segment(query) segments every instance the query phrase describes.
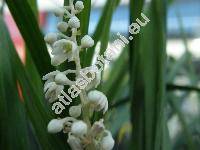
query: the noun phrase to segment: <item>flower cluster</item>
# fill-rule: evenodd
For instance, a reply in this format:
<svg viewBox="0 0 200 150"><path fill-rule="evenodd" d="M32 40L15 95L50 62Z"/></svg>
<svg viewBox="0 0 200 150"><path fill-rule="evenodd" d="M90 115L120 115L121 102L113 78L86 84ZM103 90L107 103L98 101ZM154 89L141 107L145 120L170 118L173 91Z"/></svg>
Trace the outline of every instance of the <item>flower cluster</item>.
<svg viewBox="0 0 200 150"><path fill-rule="evenodd" d="M54 12L56 17L60 17L63 21L59 22L57 25L58 33L51 33L47 34L44 38L47 44L51 47L52 51L51 64L56 67L66 61L74 61L76 65L76 69L72 70L68 69L68 70L62 72L57 70L49 73L42 77L45 81L44 88L45 98L51 103L52 103L59 99L60 96L66 85L71 86L75 84L75 81L71 80L66 76L69 74L75 74L77 80L81 77L81 72L88 72L95 69L91 66L85 68L81 68L80 62L80 58L79 53L84 49L94 46L94 40L88 35L83 36L80 41L80 43L77 42L77 36L80 35L80 21L76 15L80 13L84 9L84 5L82 1L76 1L74 4L73 0L69 0L69 6L65 6L57 9ZM100 79L101 74L97 72L94 74L93 80L83 88L80 88L80 104L69 108L69 117L54 119L50 121L47 128L49 133L57 133L63 131L63 133L67 133L68 137L67 141L70 146L72 150L110 150L114 147L114 142L113 138L111 134L105 127L102 119L93 123L90 122L90 118L96 110L97 112L102 111L104 115L104 113L108 110L108 101L106 96L101 92L94 89L99 85L101 78Z"/></svg>

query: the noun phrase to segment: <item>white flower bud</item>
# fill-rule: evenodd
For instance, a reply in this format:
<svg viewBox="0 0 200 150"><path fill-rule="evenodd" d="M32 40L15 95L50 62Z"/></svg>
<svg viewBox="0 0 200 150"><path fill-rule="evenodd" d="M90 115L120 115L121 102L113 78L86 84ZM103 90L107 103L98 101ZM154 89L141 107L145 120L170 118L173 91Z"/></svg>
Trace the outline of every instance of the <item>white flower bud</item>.
<svg viewBox="0 0 200 150"><path fill-rule="evenodd" d="M55 82L58 84L66 84L69 80L64 73L60 72L55 76Z"/></svg>
<svg viewBox="0 0 200 150"><path fill-rule="evenodd" d="M48 125L47 129L49 133L57 133L61 131L62 131L63 127L63 121L62 120L54 119L50 121Z"/></svg>
<svg viewBox="0 0 200 150"><path fill-rule="evenodd" d="M73 123L71 127L71 132L75 135L80 137L87 133L87 124L82 121L77 121Z"/></svg>
<svg viewBox="0 0 200 150"><path fill-rule="evenodd" d="M103 137L101 142L102 150L112 150L114 146L115 141L114 140L110 132L108 131L106 131L107 135L104 137Z"/></svg>
<svg viewBox="0 0 200 150"><path fill-rule="evenodd" d="M84 48L88 48L93 46L94 45L94 41L89 35L85 35L81 40L81 47Z"/></svg>
<svg viewBox="0 0 200 150"><path fill-rule="evenodd" d="M44 38L45 42L47 42L49 44L53 44L57 39L57 34L55 33L48 33Z"/></svg>
<svg viewBox="0 0 200 150"><path fill-rule="evenodd" d="M83 150L83 147L81 143L81 140L70 133L68 135L68 140L67 141L70 146L72 150Z"/></svg>
<svg viewBox="0 0 200 150"><path fill-rule="evenodd" d="M103 108L103 113L105 113L107 111L108 107L108 102L107 98L102 92L95 90L91 91L88 93L88 98L89 102L93 104L95 106L95 110L98 111L102 110Z"/></svg>
<svg viewBox="0 0 200 150"><path fill-rule="evenodd" d="M81 105L77 105L79 106L71 106L69 109L69 115L75 118L78 118L81 114Z"/></svg>
<svg viewBox="0 0 200 150"><path fill-rule="evenodd" d="M66 11L62 8L58 8L54 10L54 13L56 17L63 17L65 12Z"/></svg>
<svg viewBox="0 0 200 150"><path fill-rule="evenodd" d="M82 11L84 9L84 5L82 1L77 1L75 4L75 9L79 11Z"/></svg>
<svg viewBox="0 0 200 150"><path fill-rule="evenodd" d="M98 136L98 134L101 134L104 130L105 128L103 122L105 120L101 119L100 120L95 122L92 127L90 131L90 134L94 137Z"/></svg>
<svg viewBox="0 0 200 150"><path fill-rule="evenodd" d="M69 19L68 23L69 27L74 28L79 28L80 26L80 20L75 16L73 16L73 17Z"/></svg>
<svg viewBox="0 0 200 150"><path fill-rule="evenodd" d="M59 22L57 25L57 29L61 32L66 32L68 28L68 24L65 22Z"/></svg>

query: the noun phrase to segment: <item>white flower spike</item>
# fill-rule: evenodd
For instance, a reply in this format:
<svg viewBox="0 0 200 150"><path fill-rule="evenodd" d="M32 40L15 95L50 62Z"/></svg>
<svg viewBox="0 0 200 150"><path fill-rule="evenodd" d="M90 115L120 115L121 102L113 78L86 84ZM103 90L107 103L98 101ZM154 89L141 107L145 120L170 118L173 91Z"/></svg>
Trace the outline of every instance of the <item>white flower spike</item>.
<svg viewBox="0 0 200 150"><path fill-rule="evenodd" d="M57 66L67 61L74 61L75 66L74 70L69 69L62 72L57 70L49 73L45 75L42 79L45 80L44 87L45 98L51 103L57 100L57 102L52 105L61 108L57 104L65 108L67 104L72 102L72 98L67 95L71 92L74 96L78 89L80 92L76 95L80 95L80 103L75 106L71 106L68 111L70 115L62 119L54 119L49 122L47 129L49 133L57 133L62 131L64 134L68 132L68 139L67 141L72 150L96 149L99 150L111 150L114 146L114 141L110 132L105 129L104 123L102 119L91 124L90 119L94 112L95 111L102 111L104 114L108 108L108 101L106 96L101 92L94 89L100 84L101 78L101 72L98 68L96 64L92 66L88 66L84 68L81 67L80 51L94 46L94 40L88 35L80 35L79 29L81 24L79 20L76 15L80 13L84 8L83 1L79 0L75 1L73 0L69 0L69 6L64 6L55 10L54 12L55 16L60 17L59 19L63 19L57 25L58 33L49 33L43 38L51 49L51 63L53 66ZM75 81L71 81L66 75L71 74L75 75ZM66 85L70 87L70 92L68 89L68 94L62 92ZM75 89L75 85L79 82L80 87ZM80 43L76 41L82 36ZM64 98L68 98L66 99L70 102L66 102ZM54 107L51 109L54 110ZM65 104L64 106L61 104Z"/></svg>
<svg viewBox="0 0 200 150"><path fill-rule="evenodd" d="M94 41L89 35L85 35L81 40L81 47L84 48L89 48L93 46L94 46Z"/></svg>

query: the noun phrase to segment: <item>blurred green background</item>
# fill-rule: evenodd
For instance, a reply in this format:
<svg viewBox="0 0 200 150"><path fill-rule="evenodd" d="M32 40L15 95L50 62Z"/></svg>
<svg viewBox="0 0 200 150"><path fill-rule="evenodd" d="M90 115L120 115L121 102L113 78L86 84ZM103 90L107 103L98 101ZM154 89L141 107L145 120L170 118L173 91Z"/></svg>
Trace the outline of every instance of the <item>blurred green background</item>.
<svg viewBox="0 0 200 150"><path fill-rule="evenodd" d="M98 53L102 54L108 47L113 47L113 41L118 38L117 32L129 38L128 26L144 13L151 20L145 27L141 28L140 33L134 36L132 41L124 48L118 52L111 64L105 66L102 82L100 88L108 97L110 108L105 117L106 126L111 130L116 142L114 149L118 150L200 150L200 88L199 86L200 78L200 1L198 0L101 0L84 0L85 8L79 17L81 21L81 32L83 35L88 33L94 38L95 44L95 48L89 49L81 54L82 66L89 66L93 61ZM59 6L63 6L63 0L0 0L0 107L0 147L2 150L25 149L65 150L69 148L67 144L67 138L65 134L50 135L46 129L49 120L56 117L66 116L65 112L61 116L57 116L51 111L51 107L45 100L43 94L43 85L41 77L54 69L50 64L50 58L47 47L43 39L43 34L50 32L55 32L58 19L53 16L53 10ZM67 68L73 68L73 64L69 63L59 67L60 71Z"/></svg>

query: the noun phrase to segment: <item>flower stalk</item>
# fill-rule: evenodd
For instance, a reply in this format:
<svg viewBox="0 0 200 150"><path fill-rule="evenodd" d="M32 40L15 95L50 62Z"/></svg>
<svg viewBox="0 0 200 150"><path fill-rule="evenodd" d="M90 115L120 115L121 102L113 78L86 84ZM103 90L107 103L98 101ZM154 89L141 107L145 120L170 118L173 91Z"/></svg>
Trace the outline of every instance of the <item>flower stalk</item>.
<svg viewBox="0 0 200 150"><path fill-rule="evenodd" d="M77 83L77 82L82 75L81 72L87 73L87 78L92 78L92 80L83 87L78 90L82 91L79 94L80 100L80 104L76 106L71 106L69 109L69 116L62 118L54 119L50 121L47 128L49 133L57 133L63 131L63 133L68 133L68 139L67 141L70 146L72 150L111 150L114 145L114 141L110 132L106 130L102 119L92 124L90 121L90 117L92 116L94 112L98 112L102 111L104 115L108 109L108 101L106 96L101 92L94 89L99 85L101 79L97 67L91 66L84 68L81 67L81 65L79 53L84 49L94 46L94 40L88 35L83 36L80 43L77 42L77 36L79 35L80 21L76 16L78 14L84 9L83 1L76 1L74 5L74 0L70 0L69 5L55 10L55 16L62 18L65 18L64 21L59 22L57 26L59 33L51 33L47 34L44 38L47 43L51 47L52 51L51 54L53 55L51 59L51 64L54 66L58 66L66 61L74 61L76 68L75 70L68 69L62 72L57 70L49 73L42 78L46 81L44 85L45 98L51 103L52 103L63 96L60 96L66 85L71 86ZM76 81L73 81L68 78L67 75L72 73L76 75ZM64 35L68 30L71 36ZM83 82L79 83L83 86L84 84Z"/></svg>

